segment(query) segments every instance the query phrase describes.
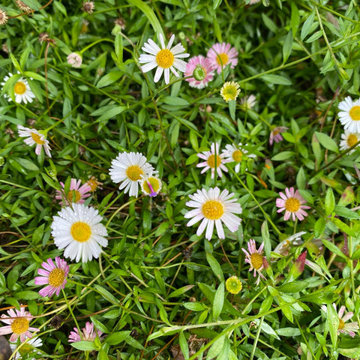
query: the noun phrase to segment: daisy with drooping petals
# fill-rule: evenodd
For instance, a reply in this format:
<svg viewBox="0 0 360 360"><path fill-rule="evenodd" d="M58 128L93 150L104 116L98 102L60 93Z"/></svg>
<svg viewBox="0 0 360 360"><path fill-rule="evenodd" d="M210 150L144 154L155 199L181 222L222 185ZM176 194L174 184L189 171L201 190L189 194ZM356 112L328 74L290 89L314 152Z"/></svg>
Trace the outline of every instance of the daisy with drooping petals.
<svg viewBox="0 0 360 360"><path fill-rule="evenodd" d="M78 180L71 178L70 188L67 194L65 195L63 190L61 191L57 190L56 193L56 199L61 200L60 204L63 205L69 205L72 203L76 203L83 204L86 198L90 197L91 187L86 183L81 186L81 180ZM61 185L64 190L65 187L64 182L60 182ZM65 201L63 201L64 199L65 197Z"/></svg>
<svg viewBox="0 0 360 360"><path fill-rule="evenodd" d="M191 200L185 205L194 209L187 212L184 217L191 220L187 223L187 226L191 226L202 220L196 234L199 236L203 233L206 227L206 239L210 240L212 236L215 224L218 237L221 239L225 238L222 222L226 225L231 232L237 231L241 221L241 219L233 214L241 214L242 210L241 206L237 203L237 199L232 197L235 195L227 190L223 190L220 194L220 189L217 187L208 189L197 190L195 194L189 196Z"/></svg>
<svg viewBox="0 0 360 360"><path fill-rule="evenodd" d="M344 129L354 133L360 133L360 99L353 101L349 95L341 102L340 102L338 107L341 111L338 113L339 119L341 123L344 127Z"/></svg>
<svg viewBox="0 0 360 360"><path fill-rule="evenodd" d="M38 155L40 155L42 147L44 147L45 152L47 156L51 157L49 142L46 138L45 135L42 134L38 131L37 130L24 127L25 126L18 125L17 128L18 128L18 132L20 137L24 137L27 138L23 141L28 145L31 146L35 144L36 144L35 153Z"/></svg>
<svg viewBox="0 0 360 360"><path fill-rule="evenodd" d="M190 56L189 54L185 53L185 49L180 42L175 47L171 47L175 39L175 35L172 35L167 46L165 44L163 36L160 33L159 38L161 48L150 38L141 49L148 54L141 54L139 60L140 64L146 64L141 66L142 71L145 73L157 67L154 79L154 82L158 82L164 72L165 83L169 85L170 77L170 70L176 77L180 77L175 68L184 73L186 69L186 62L180 59L182 58L186 58Z"/></svg>
<svg viewBox="0 0 360 360"><path fill-rule="evenodd" d="M23 306L20 310L14 309L7 310L8 316L4 315L4 314L0 317L0 321L4 322L7 326L0 327L0 335L4 335L12 333L10 338L10 342L15 342L20 336L20 341L23 342L28 338L30 338L33 336L32 332L36 332L40 330L38 328L30 327L30 322L33 317L29 311L28 313Z"/></svg>
<svg viewBox="0 0 360 360"><path fill-rule="evenodd" d="M228 102L232 100L236 100L240 92L240 87L238 83L231 81L233 82L226 82L222 87L220 93L223 98L226 102Z"/></svg>
<svg viewBox="0 0 360 360"><path fill-rule="evenodd" d="M346 308L345 306L341 306L338 313L339 322L338 329L338 334L341 333L347 334L351 336L351 337L355 337L355 332L357 332L359 328L359 326L357 322L353 322L346 324L346 321L350 320L353 316L353 312L349 312L344 315ZM322 304L321 308L327 315L327 306ZM337 308L335 303L332 303L333 307L337 312Z"/></svg>
<svg viewBox="0 0 360 360"><path fill-rule="evenodd" d="M208 59L209 59L219 74L220 74L223 68L228 65L233 69L237 65L238 61L237 56L238 58L238 53L236 49L231 47L230 43L215 43L209 50L207 54Z"/></svg>
<svg viewBox="0 0 360 360"><path fill-rule="evenodd" d="M280 127L275 127L270 133L269 139L269 143L272 147L274 141L277 143L281 142L283 139L283 138L281 134L282 133L289 129L288 128L283 126L278 126Z"/></svg>
<svg viewBox="0 0 360 360"><path fill-rule="evenodd" d="M32 102L35 97L35 96L31 90L29 85L26 79L22 78L20 78L13 86L14 94L15 98L15 102L20 103L24 102L25 104L30 103ZM5 84L13 75L14 74L10 73L8 74L9 75L4 77L4 81L1 84L3 87ZM11 97L6 94L5 93L5 97L6 99L7 97L8 101L12 101Z"/></svg>
<svg viewBox="0 0 360 360"><path fill-rule="evenodd" d="M91 190L89 191L94 192L99 188L101 189L101 185L104 183L99 182L96 178L95 176L91 176L87 182L86 183L90 188Z"/></svg>
<svg viewBox="0 0 360 360"><path fill-rule="evenodd" d="M186 65L186 69L184 75L187 78L184 80L188 81L190 86L196 88L201 89L207 86L208 82L213 81L214 72L214 68L209 59L201 55L192 57Z"/></svg>
<svg viewBox="0 0 360 360"><path fill-rule="evenodd" d="M110 169L110 176L113 182L117 183L121 183L119 187L120 190L124 189L124 193L129 192L129 196L138 196L138 190L139 182L142 176L147 176L151 175L153 171L153 167L148 163L146 157L139 153L130 152L130 153L122 152L124 153L119 153L118 157L112 161L112 165Z"/></svg>
<svg viewBox="0 0 360 360"><path fill-rule="evenodd" d="M248 110L252 109L255 106L256 102L256 96L252 94L244 97L240 100L241 106L245 111Z"/></svg>
<svg viewBox="0 0 360 360"><path fill-rule="evenodd" d="M276 198L276 206L280 209L276 211L279 213L285 210L284 220L288 220L291 216L294 222L297 217L301 221L308 215L305 209L310 209L310 207L305 205L306 201L303 199L298 190L294 191L293 187L285 189L285 193L279 192L280 198Z"/></svg>
<svg viewBox="0 0 360 360"><path fill-rule="evenodd" d="M73 203L72 207L66 207L61 210L58 215L53 217L53 221L51 225L52 235L56 246L60 249L64 249L64 256L72 260L86 262L93 258L98 258L102 251L101 246L106 247L108 242L105 236L107 236L107 231L104 225L101 224L102 218L96 209L80 204Z"/></svg>
<svg viewBox="0 0 360 360"><path fill-rule="evenodd" d="M15 355L13 355L13 359L15 360L20 359L26 354L39 354L39 351L34 350L34 349L42 346L43 344L42 339L38 337L34 337L29 340L23 345L21 347L18 351L16 351L18 347L17 343L10 343L10 347L13 353L15 352ZM27 359L34 360L35 360L35 358L27 357Z"/></svg>
<svg viewBox="0 0 360 360"><path fill-rule="evenodd" d="M258 274L258 278L256 282L256 285L258 285L260 281L260 277L265 278L263 274L261 272L264 268L264 264L267 263L265 257L264 258L263 253L264 241L261 245L257 251L256 246L255 240L251 239L250 239L247 245L248 245L248 251L243 248L242 249L246 256L245 262L249 264L250 266L249 272L250 271L254 270L253 276L256 277L256 273Z"/></svg>
<svg viewBox="0 0 360 360"><path fill-rule="evenodd" d="M343 134L341 136L340 149L342 150L346 150L350 148L360 141L360 133L355 133L345 130ZM359 145L358 145L350 151L347 153L349 154L353 153Z"/></svg>
<svg viewBox="0 0 360 360"><path fill-rule="evenodd" d="M241 143L239 143L238 146L233 145L229 145L229 144L225 146L225 150L223 150L223 153L228 162L235 162L236 164L235 168L235 172L239 172L240 170L241 163L246 157L249 158L254 158L257 156L253 154L248 154L248 151L244 149Z"/></svg>
<svg viewBox="0 0 360 360"><path fill-rule="evenodd" d="M74 326L74 331L70 332L69 338L68 341L70 342L87 341L91 341L95 340L96 336L100 338L103 333L101 331L97 330L94 329L94 324L89 322L86 322L85 326L82 330L82 334L79 334L79 330L75 327Z"/></svg>
<svg viewBox="0 0 360 360"><path fill-rule="evenodd" d="M201 174L205 172L210 169L211 169L211 178L214 178L215 172L215 168L219 177L222 177L222 170L226 172L228 172L228 170L224 164L229 161L225 159L225 154L219 154L219 144L214 142L211 146L211 150L200 153L197 154L197 156L205 161L202 162L196 165L200 168L204 168L201 172Z"/></svg>
<svg viewBox="0 0 360 360"><path fill-rule="evenodd" d="M55 257L55 265L51 258L47 259L47 261L42 263L42 268L38 269L38 274L42 276L40 276L35 278L35 285L49 285L39 291L39 294L44 297L51 297L55 292L58 297L60 291L64 288L67 281L67 276L69 272L69 267L66 261L61 259L60 257Z"/></svg>
<svg viewBox="0 0 360 360"><path fill-rule="evenodd" d="M144 194L153 197L157 196L161 189L162 185L162 183L159 177L154 173L155 174L153 174L149 176L142 176L141 183L141 188Z"/></svg>

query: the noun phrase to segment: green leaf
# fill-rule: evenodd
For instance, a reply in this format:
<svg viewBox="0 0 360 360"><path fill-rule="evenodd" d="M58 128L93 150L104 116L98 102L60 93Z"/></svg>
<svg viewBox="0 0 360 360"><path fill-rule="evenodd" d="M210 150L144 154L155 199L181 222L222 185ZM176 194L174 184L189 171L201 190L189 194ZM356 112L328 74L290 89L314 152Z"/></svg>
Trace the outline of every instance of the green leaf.
<svg viewBox="0 0 360 360"><path fill-rule="evenodd" d="M105 342L109 344L110 345L117 345L124 341L130 336L131 331L119 331L121 332L116 332L111 334L106 337Z"/></svg>
<svg viewBox="0 0 360 360"><path fill-rule="evenodd" d="M291 80L284 76L271 74L265 74L267 75L262 75L261 78L267 82L278 85L292 85L292 84Z"/></svg>
<svg viewBox="0 0 360 360"><path fill-rule="evenodd" d="M218 262L211 253L207 252L206 253L206 258L211 268L214 273L218 278L220 281L224 281L224 276L220 265Z"/></svg>
<svg viewBox="0 0 360 360"><path fill-rule="evenodd" d="M36 164L32 161L26 159L20 158L14 158L21 166L30 171L39 171L39 169Z"/></svg>
<svg viewBox="0 0 360 360"><path fill-rule="evenodd" d="M328 248L330 251L346 260L348 259L346 255L334 244L331 242L325 239L322 239L322 241L326 248Z"/></svg>
<svg viewBox="0 0 360 360"><path fill-rule="evenodd" d="M184 334L182 330L179 335L179 342L182 354L185 360L189 359L189 350L188 343Z"/></svg>
<svg viewBox="0 0 360 360"><path fill-rule="evenodd" d="M339 152L338 147L335 141L326 134L318 132L315 132L317 138L322 146L327 149L334 152Z"/></svg>
<svg viewBox="0 0 360 360"><path fill-rule="evenodd" d="M34 10L40 10L41 6L41 4L36 0L22 0L24 3Z"/></svg>
<svg viewBox="0 0 360 360"><path fill-rule="evenodd" d="M108 86L118 80L124 73L121 71L112 71L114 72L110 72L104 76L100 79L96 86L98 88L100 88Z"/></svg>
<svg viewBox="0 0 360 360"><path fill-rule="evenodd" d="M292 31L290 30L285 39L283 47L283 63L286 63L290 55L292 50L293 38Z"/></svg>
<svg viewBox="0 0 360 360"><path fill-rule="evenodd" d="M309 285L308 282L304 281L292 281L294 282L287 283L279 287L278 288L279 291L285 293L299 293Z"/></svg>
<svg viewBox="0 0 360 360"><path fill-rule="evenodd" d="M283 151L274 156L271 160L276 161L281 161L289 159L294 157L295 153L291 151Z"/></svg>
<svg viewBox="0 0 360 360"><path fill-rule="evenodd" d="M299 11L296 5L296 3L297 2L293 1L291 3L291 15L290 24L292 28L292 32L295 36L299 27L300 19Z"/></svg>
<svg viewBox="0 0 360 360"><path fill-rule="evenodd" d="M115 106L110 110L105 113L96 120L99 122L100 122L108 120L108 119L112 118L121 113L127 109L125 106Z"/></svg>
<svg viewBox="0 0 360 360"><path fill-rule="evenodd" d="M147 4L140 0L127 0L129 4L130 4L139 8L145 15L148 19L154 30L155 34L159 35L160 34L165 38L165 36L162 28L161 25L154 12Z"/></svg>
<svg viewBox="0 0 360 360"><path fill-rule="evenodd" d="M34 300L39 298L39 296L38 292L32 291L20 291L15 293L15 297L20 300Z"/></svg>
<svg viewBox="0 0 360 360"><path fill-rule="evenodd" d="M169 294L168 298L177 297L178 297L191 289L196 285L187 285L183 287L176 290Z"/></svg>
<svg viewBox="0 0 360 360"><path fill-rule="evenodd" d="M329 216L334 211L335 207L335 198L333 192L331 188L328 188L325 199L325 211L327 216Z"/></svg>
<svg viewBox="0 0 360 360"><path fill-rule="evenodd" d="M331 340L334 347L336 347L337 343L337 335L339 324L339 317L332 304L327 304L327 323L329 328Z"/></svg>
<svg viewBox="0 0 360 360"><path fill-rule="evenodd" d="M169 96L162 98L162 101L166 104L176 106L180 106L184 107L190 105L188 101L179 97Z"/></svg>
<svg viewBox="0 0 360 360"><path fill-rule="evenodd" d="M303 25L301 32L301 40L305 40L304 39L309 33L311 28L314 21L315 16L315 12L312 12L307 18Z"/></svg>
<svg viewBox="0 0 360 360"><path fill-rule="evenodd" d="M214 319L216 319L220 316L224 303L224 282L221 282L215 294L213 305L213 315Z"/></svg>
<svg viewBox="0 0 360 360"><path fill-rule="evenodd" d="M86 351L90 351L97 350L96 346L95 346L94 342L90 341L80 341L69 344L71 345L71 346L78 350Z"/></svg>
<svg viewBox="0 0 360 360"><path fill-rule="evenodd" d="M222 0L213 0L213 9L215 10L219 7L222 2Z"/></svg>

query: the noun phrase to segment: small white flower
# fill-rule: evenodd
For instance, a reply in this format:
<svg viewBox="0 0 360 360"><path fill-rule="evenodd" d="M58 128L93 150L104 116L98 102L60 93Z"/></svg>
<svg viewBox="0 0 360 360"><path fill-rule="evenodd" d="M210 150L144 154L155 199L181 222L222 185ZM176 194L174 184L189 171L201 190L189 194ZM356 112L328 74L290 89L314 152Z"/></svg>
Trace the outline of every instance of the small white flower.
<svg viewBox="0 0 360 360"><path fill-rule="evenodd" d="M16 352L14 357L12 358L15 360L23 358L21 357L23 356L19 353L26 354L33 353L33 354L38 353L40 352L34 351L34 348L42 347L43 343L40 337L34 337L30 339L22 346L21 345L20 351ZM17 348L17 343L10 343L10 347L13 353ZM26 357L31 360L35 360L35 358L30 357Z"/></svg>
<svg viewBox="0 0 360 360"><path fill-rule="evenodd" d="M345 130L341 137L340 148L342 150L346 150L353 146L358 142L360 141L360 133L352 132ZM354 152L355 150L359 145L358 144L355 148L348 152L348 154L350 154Z"/></svg>
<svg viewBox="0 0 360 360"><path fill-rule="evenodd" d="M307 233L303 231L292 235L285 239L277 245L273 252L284 256L287 255L289 250L292 245L297 246L303 243L301 236Z"/></svg>
<svg viewBox="0 0 360 360"><path fill-rule="evenodd" d="M31 90L28 83L26 79L22 78L20 78L14 85L13 87L15 99L15 102L20 103L24 102L25 104L30 103L32 102L35 97L35 96ZM0 84L4 87L5 83L14 75L10 72L8 75L4 77L4 81ZM6 94L3 96L9 100L7 101L12 101L11 97Z"/></svg>
<svg viewBox="0 0 360 360"><path fill-rule="evenodd" d="M226 150L223 150L223 154L227 161L228 162L235 162L236 164L235 168L235 172L239 172L240 170L241 163L246 157L249 158L254 158L257 156L253 154L249 154L247 150L244 149L241 143L239 143L237 147L234 143L233 145L229 145L229 144L225 146Z"/></svg>
<svg viewBox="0 0 360 360"><path fill-rule="evenodd" d="M53 217L53 223L51 224L52 234L56 246L60 249L64 249L64 256L72 260L86 262L93 258L98 258L102 251L101 246L106 247L109 241L104 237L108 235L105 226L101 222L103 218L99 214L98 210L81 204L73 203L71 207L66 207L61 210L58 215Z"/></svg>
<svg viewBox="0 0 360 360"><path fill-rule="evenodd" d="M149 176L142 176L140 184L141 184L141 188L143 193L148 196L153 197L157 196L161 189L162 185L162 183L160 179L154 171L154 174L153 174Z"/></svg>
<svg viewBox="0 0 360 360"><path fill-rule="evenodd" d="M338 115L341 123L344 127L344 129L354 133L360 133L360 99L353 101L350 96L349 96L344 99L344 101L340 102L338 108L341 110Z"/></svg>
<svg viewBox="0 0 360 360"><path fill-rule="evenodd" d="M237 199L232 197L235 195L227 190L223 190L220 194L220 189L216 187L208 190L203 189L198 191L193 195L189 195L190 201L185 205L194 209L187 212L184 217L191 220L187 223L187 226L191 226L202 220L202 221L197 231L197 235L200 236L206 228L206 239L210 240L212 236L215 224L218 236L221 240L225 238L222 222L228 227L231 232L237 231L241 221L241 219L233 214L241 214L242 210L241 206L237 203Z"/></svg>
<svg viewBox="0 0 360 360"><path fill-rule="evenodd" d="M153 168L147 161L146 157L139 153L130 152L130 153L123 152L118 154L117 158L112 161L112 165L109 172L111 177L112 181L116 183L120 183L119 189L122 190L123 188L125 193L129 192L129 196L138 196L138 192L139 182L142 176L150 176L153 172Z"/></svg>
<svg viewBox="0 0 360 360"><path fill-rule="evenodd" d="M251 95L243 97L240 101L241 104L243 109L245 110L249 110L253 108L255 106L256 102L256 96L252 94Z"/></svg>
<svg viewBox="0 0 360 360"><path fill-rule="evenodd" d="M71 53L67 56L67 60L68 64L75 68L80 68L82 64L82 58L80 54L74 52L72 53Z"/></svg>
<svg viewBox="0 0 360 360"><path fill-rule="evenodd" d="M40 155L42 147L44 147L45 152L47 156L51 157L49 142L43 134L34 129L30 129L20 125L18 125L18 132L20 137L24 137L27 138L23 141L28 145L31 146L35 144L36 144L35 153L38 155Z"/></svg>
<svg viewBox="0 0 360 360"><path fill-rule="evenodd" d="M229 171L224 164L228 161L223 153L221 154L218 152L220 151L218 143L212 143L210 151L206 151L201 153L198 153L197 156L205 161L197 164L197 167L202 168L201 174L205 172L211 168L211 178L214 178L215 172L215 168L218 175L222 178L222 171L227 172Z"/></svg>
<svg viewBox="0 0 360 360"><path fill-rule="evenodd" d="M186 62L180 59L183 58L187 58L190 54L185 53L185 49L180 42L175 47L171 47L175 39L175 35L172 35L167 46L165 45L163 37L160 33L159 38L161 48L150 38L141 49L148 54L141 54L139 60L140 64L146 64L141 66L142 71L145 73L157 67L154 79L154 82L158 82L164 71L165 83L169 85L170 75L170 69L176 77L180 77L175 68L184 73L186 69Z"/></svg>

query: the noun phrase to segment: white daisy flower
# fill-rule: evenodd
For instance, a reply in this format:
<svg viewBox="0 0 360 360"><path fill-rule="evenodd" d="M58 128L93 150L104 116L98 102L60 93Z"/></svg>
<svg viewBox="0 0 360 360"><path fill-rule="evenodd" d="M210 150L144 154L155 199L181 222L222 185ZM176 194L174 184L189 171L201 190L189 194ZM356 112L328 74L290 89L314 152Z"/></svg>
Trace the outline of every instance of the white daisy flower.
<svg viewBox="0 0 360 360"><path fill-rule="evenodd" d="M214 178L215 172L215 168L219 177L222 177L222 171L227 172L228 172L228 170L224 164L229 161L225 159L225 154L219 154L219 144L217 143L212 143L210 151L206 151L201 153L198 153L197 156L205 161L198 164L196 166L200 168L204 168L201 172L201 174L205 172L210 169L211 169L211 178Z"/></svg>
<svg viewBox="0 0 360 360"><path fill-rule="evenodd" d="M350 148L360 141L360 133L352 132L345 130L341 137L342 140L340 142L340 149L342 150L346 150ZM354 152L355 150L359 145L352 150L347 153L350 154Z"/></svg>
<svg viewBox="0 0 360 360"><path fill-rule="evenodd" d="M189 54L185 53L185 49L180 42L175 46L171 48L176 35L172 35L167 46L165 45L163 37L160 33L159 40L161 44L161 49L151 38L146 42L142 48L142 50L149 54L141 54L139 60L142 65L141 68L144 73L149 71L157 67L154 79L154 82L158 82L164 71L165 83L169 85L170 73L170 69L177 78L179 75L175 69L185 73L186 67L186 62L180 59L189 57Z"/></svg>
<svg viewBox="0 0 360 360"><path fill-rule="evenodd" d="M19 351L17 351L13 357L14 360L21 359L23 355L32 353L35 354L39 354L39 352L34 350L34 348L42 347L43 343L40 337L34 337L30 339L22 346L21 347ZM17 348L18 347L17 343L10 343L10 347L13 353ZM31 357L30 357L26 357L32 360L36 359Z"/></svg>
<svg viewBox="0 0 360 360"><path fill-rule="evenodd" d="M228 190L223 190L220 194L220 189L217 187L208 189L197 190L195 194L189 196L191 200L185 205L194 209L189 211L184 215L187 219L192 218L187 224L187 226L191 226L202 220L202 221L197 231L197 235L200 236L206 228L206 239L210 240L212 236L215 224L218 237L224 240L225 236L222 221L228 227L231 232L237 231L241 221L241 219L233 214L241 214L242 210L241 206L236 201L238 200L233 198L234 194L229 192Z"/></svg>
<svg viewBox="0 0 360 360"><path fill-rule="evenodd" d="M143 193L151 197L156 197L160 191L162 186L162 183L156 172L153 172L155 173L149 176L142 176L140 184L141 184L141 188Z"/></svg>
<svg viewBox="0 0 360 360"><path fill-rule="evenodd" d="M353 101L350 96L349 96L344 99L344 101L340 102L338 108L341 110L338 115L339 119L345 130L352 132L360 133L360 99Z"/></svg>
<svg viewBox="0 0 360 360"><path fill-rule="evenodd" d="M35 96L31 90L28 83L26 79L22 78L21 78L14 84L13 91L14 89L15 100L18 104L24 102L25 104L30 103L32 102L35 97ZM11 73L9 73L8 76L4 76L4 81L0 84L4 87L5 83L14 75ZM11 97L6 94L3 96L8 99L10 101L12 101Z"/></svg>
<svg viewBox="0 0 360 360"><path fill-rule="evenodd" d="M86 262L93 258L98 258L102 251L101 246L106 247L109 241L103 236L107 236L107 231L104 225L101 224L102 218L99 214L98 210L81 204L73 203L71 207L66 207L61 210L58 215L53 217L53 223L51 224L52 234L56 246L60 249L64 249L64 256L72 260Z"/></svg>
<svg viewBox="0 0 360 360"><path fill-rule="evenodd" d="M139 153L130 152L130 153L123 152L118 154L117 158L112 161L112 165L109 172L111 177L112 181L116 183L121 183L119 187L120 190L124 189L125 194L129 192L129 196L138 196L138 192L139 182L142 176L150 176L153 172L153 168L147 161L146 157Z"/></svg>
<svg viewBox="0 0 360 360"><path fill-rule="evenodd" d="M251 94L248 96L243 97L240 101L242 107L245 111L248 110L252 109L256 104L256 96L252 94Z"/></svg>
<svg viewBox="0 0 360 360"><path fill-rule="evenodd" d="M44 135L37 131L37 130L24 127L25 126L18 125L17 128L18 128L18 132L20 137L24 137L27 138L23 141L28 145L31 146L35 144L36 145L35 152L38 155L40 155L42 147L44 147L45 152L47 156L51 157L49 142Z"/></svg>
<svg viewBox="0 0 360 360"><path fill-rule="evenodd" d="M223 155L226 159L227 162L235 162L236 164L235 168L235 172L239 172L240 170L241 163L246 157L249 158L254 158L257 156L253 154L249 154L247 150L244 149L242 144L240 143L239 142L238 146L234 145L229 145L229 144L225 146L226 150L223 150Z"/></svg>

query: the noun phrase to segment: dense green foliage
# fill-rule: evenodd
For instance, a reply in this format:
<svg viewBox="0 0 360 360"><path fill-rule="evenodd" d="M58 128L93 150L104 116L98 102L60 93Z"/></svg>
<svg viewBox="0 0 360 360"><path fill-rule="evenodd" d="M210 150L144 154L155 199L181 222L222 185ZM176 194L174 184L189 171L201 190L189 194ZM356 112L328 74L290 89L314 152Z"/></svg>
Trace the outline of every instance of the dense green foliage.
<svg viewBox="0 0 360 360"><path fill-rule="evenodd" d="M341 324L330 304L344 305L353 314L352 323L359 320L360 216L357 210L360 199L359 187L360 153L338 150L343 127L338 120L338 104L346 96L358 97L360 56L358 9L355 1L276 0L250 5L244 0L160 0L96 1L92 15L82 11L82 1L55 1L22 0L35 11L21 15L13 0L4 0L0 6L9 16L7 24L0 27L0 79L18 71L27 80L37 99L27 104L7 100L14 95L15 76L3 86L0 101L0 312L24 304L36 318L32 321L44 343L39 352L27 358L72 359L262 359L325 359L358 358L360 354L360 337L338 333ZM103 183L86 202L100 211L107 229L109 243L99 258L83 264L69 261L70 273L64 292L49 299L41 298L33 281L42 262L64 254L54 244L50 226L61 207L54 194L63 181L68 188L71 178L86 180L92 175ZM173 33L191 56L203 54L216 42L228 42L238 50L238 65L233 69L227 67L204 89L191 88L186 80L172 77L169 85L153 82L154 70L143 74L138 60L147 38L155 40L162 31L167 39ZM185 204L197 189L214 186L234 192L243 209L241 226L236 233L226 232L226 239L196 237L197 224L187 228L184 215L189 209ZM113 159L122 151L142 152L159 173L164 186L157 197L129 197L110 180L109 169ZM213 180L208 172L200 174L198 153L209 149L213 142L242 144L255 158L245 157L239 173L228 163L229 172ZM287 186L298 189L310 208L304 221L284 221L284 213L277 213L276 199ZM257 286L241 249L246 247L250 238L262 243L269 267L263 270L264 277ZM51 159L42 151L40 157L18 136L17 125L49 131L47 135L52 151ZM68 344L68 334L75 327L74 317L82 328L87 320L105 334L99 341ZM224 81L237 81L241 88L239 99L228 104L219 95ZM299 243L281 254L271 253L281 241L300 231L306 232ZM234 275L241 278L243 289L234 296L225 289L225 280ZM287 126L282 142L269 146L269 135L275 126ZM66 59L71 52L82 53L83 62L80 68L71 68ZM309 263L301 273L296 273L294 262L306 250ZM257 101L253 109L246 109L239 100L253 93ZM328 304L328 316L319 307Z"/></svg>

